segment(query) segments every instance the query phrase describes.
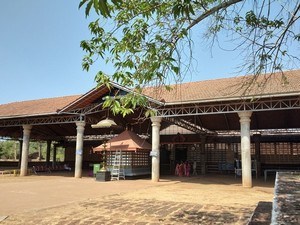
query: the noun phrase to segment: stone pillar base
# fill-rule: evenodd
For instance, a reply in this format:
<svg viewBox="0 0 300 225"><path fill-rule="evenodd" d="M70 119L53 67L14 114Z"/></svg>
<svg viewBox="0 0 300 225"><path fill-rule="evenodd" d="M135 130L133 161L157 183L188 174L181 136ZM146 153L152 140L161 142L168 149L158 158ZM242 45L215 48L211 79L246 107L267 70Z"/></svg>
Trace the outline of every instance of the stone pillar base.
<svg viewBox="0 0 300 225"><path fill-rule="evenodd" d="M109 171L98 171L96 174L96 181L103 181L101 182L110 181L111 179L111 172Z"/></svg>

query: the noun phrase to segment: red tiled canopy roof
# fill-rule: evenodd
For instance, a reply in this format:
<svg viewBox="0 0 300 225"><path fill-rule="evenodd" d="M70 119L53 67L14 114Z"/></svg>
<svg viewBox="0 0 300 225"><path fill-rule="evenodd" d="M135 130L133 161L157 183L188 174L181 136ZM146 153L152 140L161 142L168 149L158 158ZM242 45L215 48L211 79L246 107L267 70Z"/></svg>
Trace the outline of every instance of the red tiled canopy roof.
<svg viewBox="0 0 300 225"><path fill-rule="evenodd" d="M118 150L127 151L148 150L152 149L151 148L151 145L145 140L141 138L135 133L131 131L127 130L124 131L117 136L111 139L106 143L94 148L93 150L94 152L107 150L108 151L114 151Z"/></svg>

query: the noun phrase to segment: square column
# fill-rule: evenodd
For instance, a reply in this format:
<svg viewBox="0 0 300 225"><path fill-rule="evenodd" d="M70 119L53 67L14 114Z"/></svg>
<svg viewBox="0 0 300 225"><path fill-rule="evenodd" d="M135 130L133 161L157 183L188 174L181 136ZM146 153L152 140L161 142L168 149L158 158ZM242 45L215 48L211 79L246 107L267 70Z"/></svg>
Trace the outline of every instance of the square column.
<svg viewBox="0 0 300 225"><path fill-rule="evenodd" d="M53 141L49 140L47 142L46 159L46 165L49 166L50 166L50 160L51 146L51 142Z"/></svg>
<svg viewBox="0 0 300 225"><path fill-rule="evenodd" d="M151 117L152 125L152 149L151 153L152 159L152 181L154 182L159 182L160 170L160 128L162 118L158 117Z"/></svg>
<svg viewBox="0 0 300 225"><path fill-rule="evenodd" d="M242 171L242 183L243 187L252 187L252 181L251 164L251 160L250 139L250 124L252 112L250 111L243 111L238 113L239 117L240 117L241 135L241 151Z"/></svg>
<svg viewBox="0 0 300 225"><path fill-rule="evenodd" d="M85 122L83 121L78 121L77 123L76 121L77 131L76 148L75 166L75 178L81 178L82 176L82 170L83 152L83 142L84 132Z"/></svg>
<svg viewBox="0 0 300 225"><path fill-rule="evenodd" d="M29 145L30 135L32 127L31 125L23 125L23 135L22 152L21 162L20 171L20 176L26 176L28 171L28 163Z"/></svg>
<svg viewBox="0 0 300 225"><path fill-rule="evenodd" d="M19 154L18 167L20 170L21 166L22 152L22 150L23 140L19 140Z"/></svg>
<svg viewBox="0 0 300 225"><path fill-rule="evenodd" d="M201 160L200 158L201 162L201 174L204 175L206 174L206 152L205 147L206 137L205 135L201 135L200 140L201 138Z"/></svg>
<svg viewBox="0 0 300 225"><path fill-rule="evenodd" d="M260 151L260 142L261 134L253 134L253 139L255 146L255 155L257 174L260 175L261 173L261 166Z"/></svg>
<svg viewBox="0 0 300 225"><path fill-rule="evenodd" d="M56 161L57 149L57 144L54 144L53 147L53 157L52 166L54 167L56 165Z"/></svg>

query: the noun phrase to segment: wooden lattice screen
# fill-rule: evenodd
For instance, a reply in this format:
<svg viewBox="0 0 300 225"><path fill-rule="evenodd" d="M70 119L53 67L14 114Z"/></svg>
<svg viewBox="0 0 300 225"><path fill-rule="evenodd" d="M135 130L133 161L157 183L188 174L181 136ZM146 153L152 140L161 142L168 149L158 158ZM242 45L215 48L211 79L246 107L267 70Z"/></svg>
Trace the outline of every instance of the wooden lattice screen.
<svg viewBox="0 0 300 225"><path fill-rule="evenodd" d="M121 165L126 166L138 167L143 166L149 166L150 164L150 155L149 151L144 150L141 150L137 151L122 151L122 156ZM113 164L114 157L116 152L114 151L108 151L107 154L106 159L107 157L107 165L110 166Z"/></svg>
<svg viewBox="0 0 300 225"><path fill-rule="evenodd" d="M279 142L281 143L262 143L260 144L260 148L261 162L267 164L300 164L300 143Z"/></svg>

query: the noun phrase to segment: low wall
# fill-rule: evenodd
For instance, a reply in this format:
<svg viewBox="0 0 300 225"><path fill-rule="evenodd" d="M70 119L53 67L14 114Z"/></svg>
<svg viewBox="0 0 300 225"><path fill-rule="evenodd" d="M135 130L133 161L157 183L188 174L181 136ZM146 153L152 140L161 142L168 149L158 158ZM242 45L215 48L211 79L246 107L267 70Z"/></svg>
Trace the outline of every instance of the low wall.
<svg viewBox="0 0 300 225"><path fill-rule="evenodd" d="M300 172L278 172L276 176L274 196L272 212L272 220L271 225L283 224L300 224Z"/></svg>

